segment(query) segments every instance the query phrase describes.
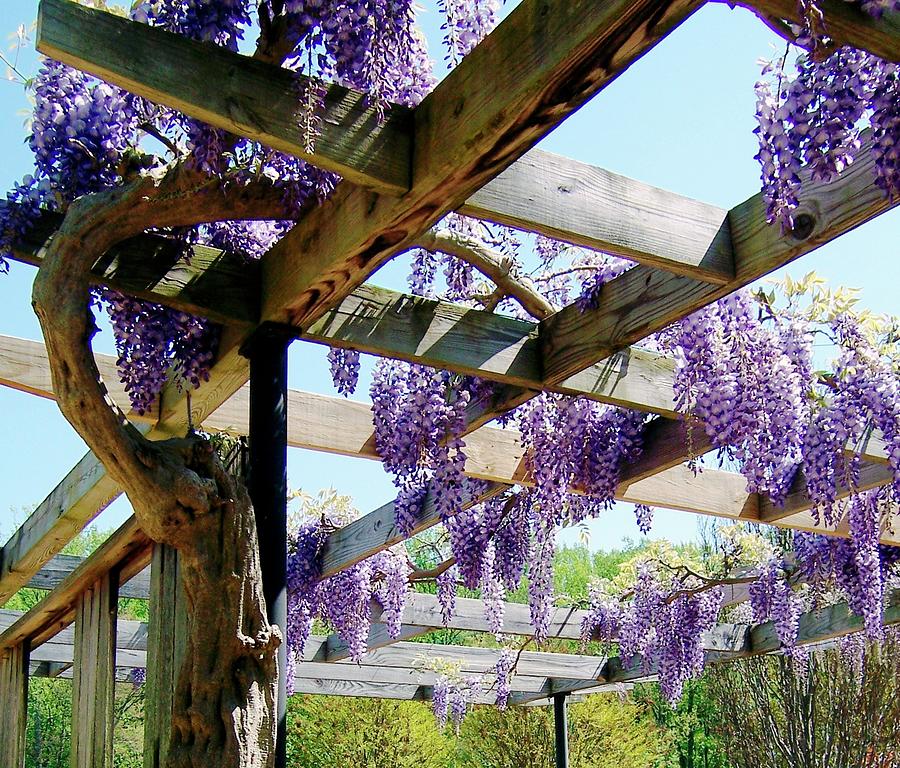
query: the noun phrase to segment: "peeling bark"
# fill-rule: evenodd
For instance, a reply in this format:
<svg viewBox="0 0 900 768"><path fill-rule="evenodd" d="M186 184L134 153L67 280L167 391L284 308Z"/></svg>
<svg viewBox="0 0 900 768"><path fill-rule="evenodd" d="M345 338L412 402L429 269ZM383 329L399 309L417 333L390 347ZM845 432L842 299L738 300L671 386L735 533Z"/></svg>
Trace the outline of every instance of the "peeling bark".
<svg viewBox="0 0 900 768"><path fill-rule="evenodd" d="M60 409L129 498L141 526L150 537L179 550L188 615L187 650L176 690L168 768L267 768L274 758L277 649L283 639L278 629L268 624L262 587L254 512L244 485L226 472L210 445L196 434L155 443L143 438L107 396L92 354L91 339L96 329L89 305L89 275L91 267L110 247L151 227L187 226L224 219L289 218L278 191L266 183L228 184L206 179L180 166L133 180L120 187L82 198L72 204L51 244L34 283L33 300L48 351L54 389Z"/></svg>

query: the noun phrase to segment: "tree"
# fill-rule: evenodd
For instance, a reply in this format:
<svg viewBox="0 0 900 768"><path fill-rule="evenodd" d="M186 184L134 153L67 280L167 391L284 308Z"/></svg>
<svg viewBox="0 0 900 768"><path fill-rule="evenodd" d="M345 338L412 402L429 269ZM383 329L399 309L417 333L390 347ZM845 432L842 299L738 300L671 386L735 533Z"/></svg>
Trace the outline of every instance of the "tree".
<svg viewBox="0 0 900 768"><path fill-rule="evenodd" d="M645 684L637 687L633 693L635 700L649 708L657 725L665 730L670 740L672 756L677 760L677 768L731 768L721 741L716 732L720 719L715 700L710 697L708 686L704 678L686 683L684 695L675 707L663 698L657 685Z"/></svg>
<svg viewBox="0 0 900 768"><path fill-rule="evenodd" d="M857 638L842 649L831 649L812 653L806 664L802 658L795 660L786 656L760 657L717 667L709 673L710 693L720 713L720 732L731 760L737 768L764 766L775 768L893 768L897 765L900 740L900 643L894 634L882 643L866 645Z"/></svg>

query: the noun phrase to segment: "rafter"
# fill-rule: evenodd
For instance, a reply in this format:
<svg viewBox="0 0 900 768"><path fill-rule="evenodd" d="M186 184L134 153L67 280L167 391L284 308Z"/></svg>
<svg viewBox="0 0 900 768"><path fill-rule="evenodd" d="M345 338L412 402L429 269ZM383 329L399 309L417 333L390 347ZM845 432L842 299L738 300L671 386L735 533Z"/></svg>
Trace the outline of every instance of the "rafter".
<svg viewBox="0 0 900 768"><path fill-rule="evenodd" d="M726 210L663 190L602 169L561 156L534 149L469 198L458 211L464 214L544 235L565 242L612 254L667 271L718 284L725 284L734 277L734 269Z"/></svg>
<svg viewBox="0 0 900 768"><path fill-rule="evenodd" d="M900 12L893 10L885 10L881 18L876 18L862 10L861 5L840 0L818 0L817 5L824 15L828 34L840 45L848 45L870 52L886 61L900 62ZM796 23L802 23L798 6L791 0L726 0L730 6L738 5L748 9L767 21L784 19Z"/></svg>
<svg viewBox="0 0 900 768"><path fill-rule="evenodd" d="M760 506L766 501L745 491L745 480L737 474L708 469L697 475L676 461L677 447L651 434L646 445L646 455L653 456L658 444L660 454L656 463L644 458L622 469L623 479L616 496L619 500L734 519L760 520ZM367 404L292 390L289 394L288 442L291 446L376 460L371 411ZM29 540L53 541L53 546L17 547L5 551L2 561L11 565L0 580L0 595L9 595L24 583L100 510L84 503L76 514L68 507L51 506L52 514L44 512L26 522ZM514 483L529 483L516 431L482 427L467 435L467 474L492 483L486 488L472 486L466 502L472 504ZM323 554L323 571L328 576L406 538L395 527L392 501L328 537ZM41 343L7 339L0 343L0 383L52 398L49 377L39 362L44 353ZM249 394L243 387L203 423L206 429L240 435L247 434ZM799 496L790 501L789 514L766 521L787 527L829 532L806 512L811 504ZM433 500L428 500L418 515L417 532L438 523ZM883 460L883 446L873 441L869 450L882 453L882 457L872 461L884 483L890 481ZM113 376L114 360L108 356L96 355L100 370ZM110 491L102 486L100 492L87 487L85 492L108 499ZM898 542L896 531L884 531L884 543ZM127 404L124 392L112 395L123 405ZM104 471L96 475L96 481L108 482ZM50 497L57 498L68 492L61 488Z"/></svg>
<svg viewBox="0 0 900 768"><path fill-rule="evenodd" d="M402 194L409 189L412 151L412 118L409 110L395 105L383 118L364 93L330 85L317 109L315 132L303 130L303 89L320 89L304 76L265 62L106 12L90 9L69 0L40 0L36 48L45 55L99 77L158 104L174 108L214 126L307 160L348 180L390 194Z"/></svg>

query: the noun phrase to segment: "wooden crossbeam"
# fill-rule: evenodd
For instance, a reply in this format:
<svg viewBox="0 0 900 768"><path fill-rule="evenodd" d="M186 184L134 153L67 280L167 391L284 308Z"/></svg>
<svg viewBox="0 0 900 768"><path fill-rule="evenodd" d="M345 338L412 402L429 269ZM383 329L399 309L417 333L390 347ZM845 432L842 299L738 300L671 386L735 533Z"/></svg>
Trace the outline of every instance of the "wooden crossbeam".
<svg viewBox="0 0 900 768"><path fill-rule="evenodd" d="M525 0L445 78L414 112L414 155L411 190L399 200L343 183L324 204L309 212L262 260L262 320L303 325L311 323L360 284L385 261L400 252L441 218L527 151L560 122L619 75L702 4L694 0ZM201 423L248 379L247 362L238 354L246 335L225 337L208 382L190 396L194 423ZM186 394L169 387L162 395L159 427L177 434L185 428ZM487 81L483 76L484 70L495 74Z"/></svg>
<svg viewBox="0 0 900 768"><path fill-rule="evenodd" d="M336 173L351 181L390 194L402 194L409 188L412 150L412 121L409 109L392 107L384 117L363 93L332 85L325 93L314 138L302 128L302 91L310 85L308 78L278 66L237 54L209 43L196 42L185 37L101 11L89 9L68 0L40 0L36 48L45 55L92 74L154 102L171 107L214 126L296 156Z"/></svg>
<svg viewBox="0 0 900 768"><path fill-rule="evenodd" d="M143 234L116 245L94 265L91 276L94 285L102 285L145 300L152 301L224 324L249 328L259 320L259 265L248 258L215 248L194 244L186 253L184 245L163 236ZM24 236L17 241L10 255L16 261L40 267L46 250L64 218L61 213L45 210Z"/></svg>
<svg viewBox="0 0 900 768"><path fill-rule="evenodd" d="M746 492L744 479L737 474L708 469L697 475L679 464L662 472L625 480L616 497L625 501L735 519L759 519L760 498ZM365 404L339 398L292 391L289 395L288 441L291 446L379 460L374 445L371 411ZM470 502L511 483L527 483L522 451L516 431L482 427L466 438L468 459L466 470L471 476L499 484L473 493ZM324 573L330 575L405 538L394 527L393 504L389 503L329 537L323 555ZM20 565L0 581L0 594L9 594L25 584L64 543L65 536L55 527L69 525L73 516L60 507L56 516L47 516L40 535L56 541L58 546L38 552L26 548L14 559ZM243 388L204 423L207 429L241 435L247 432L248 392ZM829 532L807 518L799 519L796 514L773 522L783 526ZM433 504L425 504L416 527L421 530L438 523ZM19 387L51 397L52 390L39 390L43 377L32 372L24 376L27 386ZM9 372L0 372L0 382L9 384L22 374L22 365L12 364ZM14 347L25 350L31 359L40 353L40 343L19 341ZM887 530L882 538L885 543L900 542L895 532ZM112 365L112 358L97 356L101 370ZM86 514L82 526L92 517L89 506ZM623 471L627 478L630 469L626 466Z"/></svg>
<svg viewBox="0 0 900 768"><path fill-rule="evenodd" d="M735 279L719 286L641 266L632 269L602 287L597 308L582 312L577 306L570 306L541 322L540 333L544 349L544 378L549 383L560 383L622 348L660 330L674 321L762 277L897 205L900 201L887 199L873 181L874 158L866 152L833 184L812 180L807 170L802 171L804 182L793 231L783 234L779 226L765 223L765 202L761 193L729 211L728 221L735 260Z"/></svg>
<svg viewBox="0 0 900 768"><path fill-rule="evenodd" d="M840 45L848 45L870 52L886 61L900 62L900 13L895 10L886 10L881 18L876 19L864 11L859 4L846 2L842 0L819 0L817 7L823 12L827 33ZM730 5L740 5L770 20L788 20L795 23L803 23L797 5L791 0L738 0L734 2L728 1Z"/></svg>
<svg viewBox="0 0 900 768"><path fill-rule="evenodd" d="M734 278L734 268L726 210L678 195L578 161L536 149L531 151L471 196L458 211L464 214L548 236L555 239L619 256L671 272L722 285Z"/></svg>
<svg viewBox="0 0 900 768"><path fill-rule="evenodd" d="M323 651L327 646L327 638L313 635L308 642L304 661L298 664L295 689L299 692L339 695L355 695L391 698L430 698L428 684L434 681L421 668L422 659L439 657L457 662L464 673L486 676L496 663L498 650L419 643L400 643L367 654L361 666L348 661L322 663ZM616 684L654 679L657 674L653 664L646 669L639 658L626 665L621 659L524 651L517 666L512 703L524 705L563 691L598 691L605 684ZM799 645L820 644L862 629L862 620L850 612L843 603L826 609L803 614L800 619ZM737 646L734 625L720 625L712 634L730 645L706 651L708 664L779 651L780 646L771 623L752 628L740 636L750 641ZM125 668L145 665L147 625L119 620L118 624L117 665ZM60 663L71 657L74 632L64 629L50 642L35 651L34 660ZM900 590L895 590L889 597L885 614L885 624L900 623ZM26 615L11 611L0 611L0 628L20 626ZM422 674L423 678L402 682L406 675ZM546 678L538 690L537 680ZM478 702L489 703L493 700L488 697ZM401 691L394 686L408 686Z"/></svg>
<svg viewBox="0 0 900 768"><path fill-rule="evenodd" d="M125 582L149 563L151 552L151 543L132 517L124 524L54 590L0 634L0 651L29 639L34 648L56 634L73 620L80 596L102 576L114 569L118 569L120 581Z"/></svg>
<svg viewBox="0 0 900 768"><path fill-rule="evenodd" d="M525 0L435 88L415 111L413 183L410 193L396 201L346 186L298 224L263 260L263 319L305 326L364 280L379 265L408 246L417 237L535 145L543 136L618 76L701 5L695 0Z"/></svg>
<svg viewBox="0 0 900 768"><path fill-rule="evenodd" d="M27 585L30 588L45 590L53 590L66 579L71 572L81 564L85 558L73 555L55 555L30 579ZM118 592L119 598L140 599L149 599L150 591L150 573L146 569L135 575L129 582L119 586Z"/></svg>
<svg viewBox="0 0 900 768"><path fill-rule="evenodd" d="M812 646L825 643L862 630L863 620L850 612L845 602L833 606L802 614L800 618L797 644L801 646ZM626 664L621 658L615 657L608 660L607 679L613 683L646 681L656 679L657 675L655 665L651 664L645 667L642 659L636 658ZM756 656L777 652L781 649L773 623L769 622L752 628L750 645L743 657ZM900 590L894 590L888 597L884 618L885 625L900 624ZM707 663L719 663L735 658L722 656L713 652L707 652Z"/></svg>
<svg viewBox="0 0 900 768"><path fill-rule="evenodd" d="M100 462L89 451L50 494L12 535L0 551L0 605L4 604L16 591L27 584L35 573L54 555L59 551L120 494L120 489L108 475Z"/></svg>

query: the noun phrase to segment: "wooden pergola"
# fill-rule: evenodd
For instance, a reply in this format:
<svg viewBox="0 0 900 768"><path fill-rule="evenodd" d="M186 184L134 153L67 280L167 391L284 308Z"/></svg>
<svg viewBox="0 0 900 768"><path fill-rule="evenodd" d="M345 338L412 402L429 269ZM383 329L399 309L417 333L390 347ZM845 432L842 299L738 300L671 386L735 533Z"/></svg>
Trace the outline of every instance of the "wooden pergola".
<svg viewBox="0 0 900 768"><path fill-rule="evenodd" d="M525 0L414 110L395 106L382 122L363 94L335 86L328 89L313 153L296 121L296 76L275 66L62 0L41 0L37 45L40 52L159 103L338 173L345 179L327 201L309 211L255 267L210 247L195 246L189 259L162 237L146 235L121 243L93 267L97 283L223 323L221 348L209 381L190 394L190 423L250 439L251 490L257 515L282 532L266 539L261 555L271 622L284 626L285 470L288 445L376 460L370 410L362 403L286 389L286 353L292 339L327 344L483 377L500 385L490 400L473 403L467 415L467 475L484 481L467 489L467 505L515 484L530 484L517 432L485 425L543 390L581 396L651 413L642 458L623 468L617 499L689 512L847 536L845 522L830 529L815 522L801 472L782 508L747 490L742 476L709 468L695 476L684 462L711 447L700 428L690 435L672 400L673 361L631 345L896 206L875 186L868 152L829 185L806 178L792 232L768 224L761 193L725 210L534 148L540 140L702 6L704 0ZM53 590L25 615L0 614L0 700L8 713L0 723L0 763L19 767L23 762L28 674L70 675L74 682L73 766L111 766L113 684L119 670L147 666L146 766L163 765L185 615L177 589L177 554L150 541L133 517L83 562L57 557L61 549L122 491L89 452L1 548L0 603L27 584ZM430 228L451 210L627 258L638 264L603 287L596 310L569 306L529 322L372 286L366 279L384 262L416 245L440 249ZM442 624L434 598L416 593L404 611L402 636L395 642L375 615L365 664L353 665L337 637L313 638L294 682L300 692L416 699L430 696L435 677L416 668L415 659L430 646L404 642ZM525 651L515 671L512 703L556 701L559 712L566 696L652 677L641 664L588 656ZM328 577L402 540L389 503L328 536L322 574ZM900 18L893 12L875 20L844 0L821 0L833 39L900 62ZM39 342L1 337L0 383L53 399L45 350ZM720 625L703 639L710 662L779 650L773 626ZM154 439L183 434L189 424L187 397L172 384L149 415L129 414ZM861 621L841 605L802 617L800 643L817 643L860 629ZM864 446L857 491L888 484L893 476L877 433ZM49 212L16 250L15 259L37 265L61 218ZM465 671L482 676L497 659L494 650L442 646L434 652L458 659ZM116 597L125 593L151 600L150 626L117 620ZM793 0L741 0L764 20L797 18ZM451 627L486 632L479 602L462 600ZM556 638L580 635L580 613L558 608L550 632ZM96 356L112 399L129 410L111 358ZM506 633L532 634L522 606L506 605ZM501 259L485 247L482 265L501 289L507 277ZM440 522L430 498L417 519L416 533ZM893 594L885 621L900 622L900 594ZM886 526L882 541L900 545L900 535ZM729 600L747 597L738 585Z"/></svg>

